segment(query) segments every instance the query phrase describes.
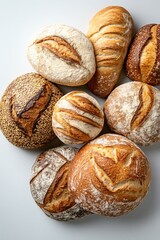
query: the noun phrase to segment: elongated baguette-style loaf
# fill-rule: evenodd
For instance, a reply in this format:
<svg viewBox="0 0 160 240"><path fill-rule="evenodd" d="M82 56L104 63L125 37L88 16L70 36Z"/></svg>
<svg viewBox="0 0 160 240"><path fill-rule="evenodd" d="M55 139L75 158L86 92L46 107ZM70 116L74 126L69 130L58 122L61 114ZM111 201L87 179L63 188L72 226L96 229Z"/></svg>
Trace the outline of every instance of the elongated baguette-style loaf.
<svg viewBox="0 0 160 240"><path fill-rule="evenodd" d="M96 59L96 73L88 84L89 89L96 95L105 98L111 91L117 82L119 78L123 64L132 35L133 25L133 21L131 16L128 11L121 7L117 6L112 6L105 8L98 12L93 18L90 23L88 32L88 36L92 43L94 48Z"/></svg>

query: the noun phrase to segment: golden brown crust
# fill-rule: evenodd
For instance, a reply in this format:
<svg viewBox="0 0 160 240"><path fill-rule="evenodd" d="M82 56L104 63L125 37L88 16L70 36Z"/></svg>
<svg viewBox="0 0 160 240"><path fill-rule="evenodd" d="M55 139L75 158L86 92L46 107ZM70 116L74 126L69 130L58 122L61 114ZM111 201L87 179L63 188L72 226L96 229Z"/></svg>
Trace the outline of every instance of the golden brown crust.
<svg viewBox="0 0 160 240"><path fill-rule="evenodd" d="M158 24L149 24L140 28L132 42L127 58L126 63L126 71L129 78L135 81L140 81L145 82L152 85L159 85L160 83L160 72L159 68L160 60L160 25Z"/></svg>
<svg viewBox="0 0 160 240"><path fill-rule="evenodd" d="M139 105L131 121L131 128L132 130L141 126L146 119L147 119L148 115L149 114L153 104L154 100L154 94L152 88L148 85L142 85L142 86L139 92Z"/></svg>
<svg viewBox="0 0 160 240"><path fill-rule="evenodd" d="M52 113L54 105L59 99L62 95L62 92L54 85L47 81L43 77L38 74L34 73L29 73L19 77L10 84L7 88L2 98L1 103L1 107L0 112L1 128L3 133L10 142L17 146L30 149L38 148L46 144L54 138L54 134L52 129L51 120Z"/></svg>
<svg viewBox="0 0 160 240"><path fill-rule="evenodd" d="M81 64L81 58L80 56L74 48L66 41L63 38L55 36L50 36L43 38L34 42L34 44L39 44L43 47L46 48L53 53L58 57L63 59L64 60L71 62L73 64Z"/></svg>
<svg viewBox="0 0 160 240"><path fill-rule="evenodd" d="M118 80L122 68L123 62L127 52L127 49L131 39L133 27L133 22L132 18L128 12L128 11L121 7L112 6L101 10L94 16L90 23L88 32L88 36L92 43L94 47L95 52L97 69L95 74L91 80L88 84L89 89L95 94L103 98L107 96L111 91Z"/></svg>
<svg viewBox="0 0 160 240"><path fill-rule="evenodd" d="M55 133L60 139L63 142L67 144L75 144L87 142L97 136L102 129L104 121L104 117L103 112L100 106L96 100L92 97L86 93L81 91L74 91L67 94L56 103L53 113L52 122L53 129Z"/></svg>
<svg viewBox="0 0 160 240"><path fill-rule="evenodd" d="M81 148L81 149L74 158L70 166L68 183L69 189L77 201L86 209L94 213L99 213L105 215L114 216L121 215L135 208L142 200L148 191L150 180L150 168L146 157L139 148L126 138L119 135L105 134Z"/></svg>
<svg viewBox="0 0 160 240"><path fill-rule="evenodd" d="M66 210L76 204L72 196L69 194L68 189L68 183L67 185L68 177L68 172L69 164L67 161L58 171L53 182L49 188L44 199L44 203L43 204L39 204L39 206L47 211L57 213L57 212L61 212Z"/></svg>

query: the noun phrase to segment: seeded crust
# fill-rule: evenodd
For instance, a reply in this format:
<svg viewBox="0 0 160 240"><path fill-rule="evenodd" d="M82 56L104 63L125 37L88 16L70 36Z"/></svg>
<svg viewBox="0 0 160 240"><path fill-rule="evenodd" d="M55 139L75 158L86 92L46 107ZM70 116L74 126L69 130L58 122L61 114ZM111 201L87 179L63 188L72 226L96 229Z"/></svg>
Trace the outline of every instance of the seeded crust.
<svg viewBox="0 0 160 240"><path fill-rule="evenodd" d="M0 127L3 133L8 140L13 144L19 147L30 149L35 149L41 147L46 144L50 142L55 136L54 132L53 132L51 123L51 119L53 108L55 104L63 95L61 91L54 85L48 81L38 74L34 73L28 73L21 76L14 80L7 88L2 98L0 106Z"/></svg>

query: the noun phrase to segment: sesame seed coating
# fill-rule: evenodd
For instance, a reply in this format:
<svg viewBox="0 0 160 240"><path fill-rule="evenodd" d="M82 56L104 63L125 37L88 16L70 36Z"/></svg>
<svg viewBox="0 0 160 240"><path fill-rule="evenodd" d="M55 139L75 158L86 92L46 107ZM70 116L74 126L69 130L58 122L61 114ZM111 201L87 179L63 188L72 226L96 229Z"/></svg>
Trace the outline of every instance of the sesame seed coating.
<svg viewBox="0 0 160 240"><path fill-rule="evenodd" d="M52 129L51 119L53 108L55 104L63 95L61 91L53 84L49 82L44 78L40 75L36 73L28 73L18 77L18 78L11 82L11 84L7 88L2 97L0 104L0 127L5 137L13 144L19 147L30 149L34 149L43 146L51 141L55 136Z"/></svg>

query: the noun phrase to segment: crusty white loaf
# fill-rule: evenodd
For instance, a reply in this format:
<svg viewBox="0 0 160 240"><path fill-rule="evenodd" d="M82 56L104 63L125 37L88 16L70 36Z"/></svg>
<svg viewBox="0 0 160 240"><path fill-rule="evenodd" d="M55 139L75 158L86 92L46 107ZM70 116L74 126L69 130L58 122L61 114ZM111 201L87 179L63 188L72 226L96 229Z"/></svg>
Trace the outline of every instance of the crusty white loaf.
<svg viewBox="0 0 160 240"><path fill-rule="evenodd" d="M28 48L28 57L29 61L36 71L49 80L55 83L68 86L78 86L83 85L89 81L93 75L95 71L95 58L93 48L91 43L83 33L72 27L60 24L52 25L45 28L39 33L32 43Z"/></svg>
<svg viewBox="0 0 160 240"><path fill-rule="evenodd" d="M99 134L103 127L104 121L104 115L102 110L98 102L92 97L88 94L84 92L80 91L72 91L60 99L57 103L54 108L52 120L52 124L54 132L63 143L70 144L77 144L84 143L94 138Z"/></svg>
<svg viewBox="0 0 160 240"><path fill-rule="evenodd" d="M114 89L107 99L104 105L104 111L106 116L106 120L109 127L115 132L123 135L127 137L133 141L141 145L150 145L156 142L160 141L160 90L157 89L147 84L139 82L132 82L126 83L121 85Z"/></svg>
<svg viewBox="0 0 160 240"><path fill-rule="evenodd" d="M141 150L132 142L123 136L112 134L105 134L90 142L88 144L81 148L74 158L70 166L68 177L68 186L69 190L74 197L76 202L80 204L85 209L91 212L108 216L119 216L132 210L140 204L148 191L150 182L150 168L148 160Z"/></svg>
<svg viewBox="0 0 160 240"><path fill-rule="evenodd" d="M123 64L131 38L133 29L133 21L131 16L127 10L121 7L117 6L112 6L105 8L98 12L93 18L90 23L88 33L88 37L91 41L94 47L95 54L96 58L96 73L88 84L89 89L95 94L101 97L105 98L111 91L117 82L119 78Z"/></svg>
<svg viewBox="0 0 160 240"><path fill-rule="evenodd" d="M71 161L75 155L77 153L78 149L65 146L60 147L54 148L40 154L36 160L32 168L32 171L30 183L30 187L32 195L35 201L38 205L48 216L57 220L64 220L62 221L72 220L81 217L89 213L82 209L79 205L75 203L74 199L67 189L68 185L68 169Z"/></svg>

